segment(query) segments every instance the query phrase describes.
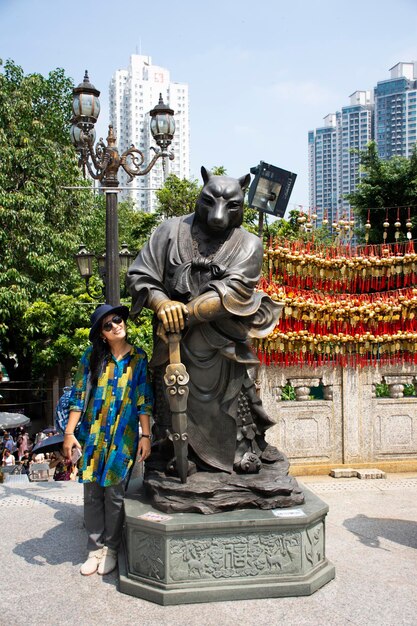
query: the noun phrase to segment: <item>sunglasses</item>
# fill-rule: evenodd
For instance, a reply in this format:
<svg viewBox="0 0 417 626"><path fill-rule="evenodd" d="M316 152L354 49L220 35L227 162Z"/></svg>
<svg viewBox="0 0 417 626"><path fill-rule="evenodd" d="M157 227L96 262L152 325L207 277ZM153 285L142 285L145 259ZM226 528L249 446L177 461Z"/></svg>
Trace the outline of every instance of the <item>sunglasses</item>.
<svg viewBox="0 0 417 626"><path fill-rule="evenodd" d="M113 324L118 325L119 325L123 322L123 318L119 315L115 315L112 319L104 324L103 323L102 329L103 331L108 332L112 330L112 328Z"/></svg>

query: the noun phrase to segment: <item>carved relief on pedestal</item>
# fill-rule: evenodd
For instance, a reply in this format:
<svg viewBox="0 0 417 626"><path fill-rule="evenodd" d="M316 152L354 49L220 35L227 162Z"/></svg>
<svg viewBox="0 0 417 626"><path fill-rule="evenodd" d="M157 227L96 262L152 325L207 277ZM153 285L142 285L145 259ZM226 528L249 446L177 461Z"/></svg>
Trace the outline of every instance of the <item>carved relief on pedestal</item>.
<svg viewBox="0 0 417 626"><path fill-rule="evenodd" d="M319 563L324 559L324 526L322 522L312 528L306 530L306 540L304 550L305 557L312 567Z"/></svg>
<svg viewBox="0 0 417 626"><path fill-rule="evenodd" d="M275 576L280 574L285 575L299 570L301 566L301 534L297 532L286 532L278 535L274 533L259 535L255 534L218 536L213 538L200 538L172 539L169 544L170 556L170 565L169 574L172 580L225 579L236 577Z"/></svg>
<svg viewBox="0 0 417 626"><path fill-rule="evenodd" d="M143 532L135 531L132 536L131 562L132 560L133 573L146 577L158 580L164 579L165 575L165 568L163 547L163 542L161 538Z"/></svg>

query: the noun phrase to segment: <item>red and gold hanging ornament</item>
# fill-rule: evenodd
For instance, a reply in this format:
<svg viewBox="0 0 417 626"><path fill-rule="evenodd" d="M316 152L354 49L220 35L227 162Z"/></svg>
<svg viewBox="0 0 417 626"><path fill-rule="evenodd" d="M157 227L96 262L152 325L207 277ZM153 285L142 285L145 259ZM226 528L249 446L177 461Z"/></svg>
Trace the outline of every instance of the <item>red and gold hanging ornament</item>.
<svg viewBox="0 0 417 626"><path fill-rule="evenodd" d="M383 223L383 229L384 227L383 236L383 241L385 244L388 234L388 230L390 225L389 220L388 209L386 209L386 215L385 220Z"/></svg>
<svg viewBox="0 0 417 626"><path fill-rule="evenodd" d="M311 289L331 293L364 293L403 288L417 284L417 255L414 250L412 241L405 243L378 245L368 245L363 248L353 248L348 245L335 245L330 248L324 248L311 242L305 245L299 242L286 242L282 245L275 243L265 253L265 275L278 285L287 286L296 289Z"/></svg>
<svg viewBox="0 0 417 626"><path fill-rule="evenodd" d="M406 235L408 240L410 241L412 238L412 227L411 216L410 207L408 207L408 213L406 225L407 230L407 234Z"/></svg>
<svg viewBox="0 0 417 626"><path fill-rule="evenodd" d="M394 224L396 230L394 236L396 241L398 241L400 236L401 221L400 220L400 210L398 207L397 212L397 219L395 223Z"/></svg>
<svg viewBox="0 0 417 626"><path fill-rule="evenodd" d="M370 216L370 211L368 208L368 212L367 221L365 225L365 240L367 244L369 240L369 235L371 227Z"/></svg>
<svg viewBox="0 0 417 626"><path fill-rule="evenodd" d="M353 367L386 363L417 363L417 265L417 257L412 242L354 247L339 244L327 249L312 242L293 241L280 243L271 241L265 255L268 271L258 286L274 299L284 303L282 318L272 334L256 343L261 361L268 364L295 365L316 365L330 364Z"/></svg>

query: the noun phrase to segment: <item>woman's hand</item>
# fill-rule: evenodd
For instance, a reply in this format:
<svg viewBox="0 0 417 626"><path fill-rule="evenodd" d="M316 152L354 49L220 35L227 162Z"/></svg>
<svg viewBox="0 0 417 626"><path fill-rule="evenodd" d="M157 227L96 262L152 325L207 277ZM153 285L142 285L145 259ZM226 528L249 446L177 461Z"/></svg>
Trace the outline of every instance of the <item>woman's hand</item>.
<svg viewBox="0 0 417 626"><path fill-rule="evenodd" d="M137 461L140 462L144 461L150 456L151 450L151 442L149 438L145 437L141 437L139 441L138 450L138 456Z"/></svg>
<svg viewBox="0 0 417 626"><path fill-rule="evenodd" d="M82 448L78 441L74 435L65 434L64 436L63 451L63 455L66 459L70 461L72 456L72 451L73 447L77 447L80 451L81 453L82 449Z"/></svg>

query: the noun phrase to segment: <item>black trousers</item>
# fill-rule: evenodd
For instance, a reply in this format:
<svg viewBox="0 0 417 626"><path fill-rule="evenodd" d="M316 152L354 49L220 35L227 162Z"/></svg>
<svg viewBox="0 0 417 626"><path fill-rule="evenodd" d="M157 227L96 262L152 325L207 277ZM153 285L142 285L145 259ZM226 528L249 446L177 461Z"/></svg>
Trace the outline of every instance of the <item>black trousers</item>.
<svg viewBox="0 0 417 626"><path fill-rule="evenodd" d="M105 487L100 486L97 482L84 483L84 520L85 526L88 536L87 548L89 552L97 550L105 546L112 549L117 550L121 541L124 517L123 506L123 501L127 483L127 479L118 484Z"/></svg>

